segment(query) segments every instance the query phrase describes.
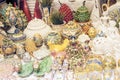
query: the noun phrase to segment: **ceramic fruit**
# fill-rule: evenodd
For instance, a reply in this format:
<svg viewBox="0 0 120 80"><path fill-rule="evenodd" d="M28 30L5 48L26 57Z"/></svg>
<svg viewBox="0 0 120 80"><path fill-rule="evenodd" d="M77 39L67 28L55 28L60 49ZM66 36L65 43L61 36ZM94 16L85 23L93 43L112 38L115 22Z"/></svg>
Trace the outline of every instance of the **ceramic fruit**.
<svg viewBox="0 0 120 80"><path fill-rule="evenodd" d="M60 3L60 0L59 2L61 5L60 10L59 8L59 12L64 16L64 21L66 21L66 23L72 20L73 20L73 13L67 4L63 3L64 4Z"/></svg>
<svg viewBox="0 0 120 80"><path fill-rule="evenodd" d="M51 32L47 35L46 39L46 43L49 42L51 42L53 44L61 44L62 42L62 37L60 33L56 32Z"/></svg>
<svg viewBox="0 0 120 80"><path fill-rule="evenodd" d="M97 32L95 28L93 27L91 27L88 32L88 34L90 38L94 38L96 36Z"/></svg>
<svg viewBox="0 0 120 80"><path fill-rule="evenodd" d="M66 38L71 39L69 38L76 37L76 39L79 35L80 33L81 35L82 30L78 23L77 23L73 21L69 21L64 27L62 31L62 35Z"/></svg>
<svg viewBox="0 0 120 80"><path fill-rule="evenodd" d="M60 52L65 50L69 44L69 40L67 39L65 39L62 44L53 44L50 42L47 43L48 47L49 45L49 50L53 52Z"/></svg>
<svg viewBox="0 0 120 80"><path fill-rule="evenodd" d="M85 2L84 0L83 4L84 5L79 8L78 9L75 13L75 16L74 17L77 22L86 22L90 20L90 14L86 6L85 7Z"/></svg>
<svg viewBox="0 0 120 80"><path fill-rule="evenodd" d="M43 40L40 34L36 33L35 35L34 33L33 40L34 41L36 46L39 47L41 47L43 43Z"/></svg>

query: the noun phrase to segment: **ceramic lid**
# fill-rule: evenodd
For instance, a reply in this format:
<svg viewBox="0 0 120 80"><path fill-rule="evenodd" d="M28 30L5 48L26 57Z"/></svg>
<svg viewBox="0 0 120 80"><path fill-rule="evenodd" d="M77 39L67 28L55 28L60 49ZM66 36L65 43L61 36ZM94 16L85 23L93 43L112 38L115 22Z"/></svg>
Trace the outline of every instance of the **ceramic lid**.
<svg viewBox="0 0 120 80"><path fill-rule="evenodd" d="M27 28L29 29L36 30L40 29L40 30L46 27L47 25L48 24L44 24L46 23L40 19L35 18L35 19L32 20L28 23Z"/></svg>

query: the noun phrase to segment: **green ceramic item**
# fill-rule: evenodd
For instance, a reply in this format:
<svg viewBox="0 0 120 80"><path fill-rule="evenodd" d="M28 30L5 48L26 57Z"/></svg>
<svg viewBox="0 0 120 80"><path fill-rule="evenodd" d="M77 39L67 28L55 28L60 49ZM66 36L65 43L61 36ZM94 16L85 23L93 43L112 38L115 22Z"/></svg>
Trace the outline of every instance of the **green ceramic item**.
<svg viewBox="0 0 120 80"><path fill-rule="evenodd" d="M28 63L27 63L23 65L22 64L22 68L21 71L17 74L21 77L26 77L30 75L31 73L32 75L33 69L33 64L34 63L30 62Z"/></svg>
<svg viewBox="0 0 120 80"><path fill-rule="evenodd" d="M50 71L52 64L52 59L49 55L48 57L44 58L40 64L39 63L39 68L38 69L35 73L36 76L42 76L46 73Z"/></svg>

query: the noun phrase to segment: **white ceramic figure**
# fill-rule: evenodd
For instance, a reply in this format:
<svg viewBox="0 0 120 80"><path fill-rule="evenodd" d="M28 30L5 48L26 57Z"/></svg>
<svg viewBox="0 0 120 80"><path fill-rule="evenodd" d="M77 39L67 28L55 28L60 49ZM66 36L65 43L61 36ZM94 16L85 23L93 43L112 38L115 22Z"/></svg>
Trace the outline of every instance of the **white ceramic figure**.
<svg viewBox="0 0 120 80"><path fill-rule="evenodd" d="M57 72L56 70L56 74L55 72L53 80L64 80L64 76L63 73L58 70Z"/></svg>
<svg viewBox="0 0 120 80"><path fill-rule="evenodd" d="M95 54L106 54L113 53L113 43L110 43L113 41L111 39L103 37L97 37L93 39L92 45L93 49L92 47L93 51L92 49L93 53L95 50Z"/></svg>
<svg viewBox="0 0 120 80"><path fill-rule="evenodd" d="M120 39L120 35L118 29L115 27L116 23L115 21L111 20L109 22L109 27L108 27L106 32L106 36L112 39Z"/></svg>
<svg viewBox="0 0 120 80"><path fill-rule="evenodd" d="M67 74L67 80L74 80L74 72L72 71L68 71Z"/></svg>
<svg viewBox="0 0 120 80"><path fill-rule="evenodd" d="M80 36L79 34L78 40L80 43L84 43L85 41L90 40L89 36L85 34L81 34Z"/></svg>
<svg viewBox="0 0 120 80"><path fill-rule="evenodd" d="M27 52L25 52L23 58L24 63L25 62L29 62L31 59L31 57L29 53Z"/></svg>

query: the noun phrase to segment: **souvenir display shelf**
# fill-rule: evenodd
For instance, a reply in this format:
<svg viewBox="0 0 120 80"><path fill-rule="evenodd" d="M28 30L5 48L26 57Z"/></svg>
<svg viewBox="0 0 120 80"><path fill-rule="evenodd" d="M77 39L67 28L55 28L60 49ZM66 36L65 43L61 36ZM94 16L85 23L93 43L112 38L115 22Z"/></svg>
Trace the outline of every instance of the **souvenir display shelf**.
<svg viewBox="0 0 120 80"><path fill-rule="evenodd" d="M111 6L104 4L102 7L103 13L99 12L101 10L99 0L40 0L34 0L36 1L30 0L22 0L24 4L22 10L20 10L17 6L9 4L4 7L1 7L0 12L0 80L120 80L120 13L120 0L116 0L118 2Z"/></svg>

